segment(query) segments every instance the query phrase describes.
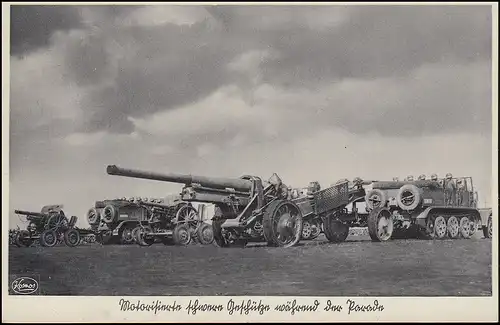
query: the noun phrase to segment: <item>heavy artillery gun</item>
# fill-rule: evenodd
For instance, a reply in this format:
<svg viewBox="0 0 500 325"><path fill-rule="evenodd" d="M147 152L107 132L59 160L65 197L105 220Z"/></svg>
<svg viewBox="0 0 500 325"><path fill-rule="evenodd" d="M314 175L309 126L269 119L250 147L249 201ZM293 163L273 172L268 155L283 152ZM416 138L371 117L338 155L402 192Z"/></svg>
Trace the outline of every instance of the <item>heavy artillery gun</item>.
<svg viewBox="0 0 500 325"><path fill-rule="evenodd" d="M224 247L233 244L245 244L249 242L266 242L271 246L288 247L296 245L303 236L304 220L307 226L318 220L319 227L324 228L325 235L332 242L340 242L346 239L349 231L349 226L358 221L358 214L347 214L345 207L350 203L364 199L365 193L362 187L353 190L349 189L347 180L339 182L325 189L313 191L304 197L292 197L290 189L282 181L277 174L273 174L267 181L262 181L260 177L250 176L243 176L239 178L214 178L199 176L172 174L162 174L122 168L110 164L107 168L107 174L185 184L180 194L183 201L209 203L215 206L212 222L215 241L219 246Z"/></svg>
<svg viewBox="0 0 500 325"><path fill-rule="evenodd" d="M78 218L75 215L68 219L62 209L64 205L47 205L42 208L40 212L35 212L19 210L15 210L14 213L19 215L26 216L26 219L29 223L26 229L17 231L14 237L14 242L17 247L29 247L38 239L41 246L48 247L54 247L59 241L63 241L68 246L73 247L79 245L81 238L81 234L75 227Z"/></svg>

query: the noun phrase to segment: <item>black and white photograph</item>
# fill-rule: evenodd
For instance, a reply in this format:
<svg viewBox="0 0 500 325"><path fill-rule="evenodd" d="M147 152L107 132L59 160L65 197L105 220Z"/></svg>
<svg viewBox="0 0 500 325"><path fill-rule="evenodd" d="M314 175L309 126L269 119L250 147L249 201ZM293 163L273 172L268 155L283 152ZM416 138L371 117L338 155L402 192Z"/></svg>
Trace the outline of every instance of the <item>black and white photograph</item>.
<svg viewBox="0 0 500 325"><path fill-rule="evenodd" d="M2 132L3 281L6 287L3 320L127 321L139 316L142 321L216 321L280 321L391 320L498 321L497 184L497 58L497 3L234 3L18 3L2 4L3 23ZM455 301L431 300L433 317L406 298L423 300L449 297ZM86 298L76 305L74 314L60 304Z"/></svg>

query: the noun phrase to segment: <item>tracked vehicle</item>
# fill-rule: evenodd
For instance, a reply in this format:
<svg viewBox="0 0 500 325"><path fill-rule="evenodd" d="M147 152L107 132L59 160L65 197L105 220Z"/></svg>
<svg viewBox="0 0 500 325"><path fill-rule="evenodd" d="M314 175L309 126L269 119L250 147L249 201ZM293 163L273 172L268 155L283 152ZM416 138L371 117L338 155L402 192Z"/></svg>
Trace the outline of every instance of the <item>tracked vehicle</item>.
<svg viewBox="0 0 500 325"><path fill-rule="evenodd" d="M460 238L470 238L481 226L481 215L477 205L476 193L471 177L462 177L454 178L447 174L446 179L398 181L380 181L372 184L372 190L367 193L365 200L370 211L367 222L369 235L373 241L386 241L392 238L411 237L440 239L447 238L455 239Z"/></svg>
<svg viewBox="0 0 500 325"><path fill-rule="evenodd" d="M142 246L149 246L156 242L171 243L186 245L200 233L199 227L204 229L203 233L207 238L207 225L201 226L197 211L190 203L182 202L178 196L170 196L164 199L142 198L126 198L96 201L95 206L88 211L87 216L88 223L97 235L97 241L103 244L119 243L124 244L138 244Z"/></svg>

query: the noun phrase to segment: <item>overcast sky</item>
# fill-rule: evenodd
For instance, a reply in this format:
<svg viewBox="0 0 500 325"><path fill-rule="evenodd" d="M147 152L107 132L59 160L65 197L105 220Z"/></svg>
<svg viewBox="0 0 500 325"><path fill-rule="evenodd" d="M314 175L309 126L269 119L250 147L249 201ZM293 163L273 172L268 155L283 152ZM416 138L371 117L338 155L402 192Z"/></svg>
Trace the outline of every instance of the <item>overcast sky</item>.
<svg viewBox="0 0 500 325"><path fill-rule="evenodd" d="M325 187L341 178L389 179L399 176L439 173L472 176L480 194L481 204L491 205L492 168L491 69L491 6L190 6L152 5L148 6L13 6L11 11L10 102L10 209L39 210L46 204L64 204L66 213L79 216L79 226L86 226L85 213L95 200L127 196L157 197L180 191L180 185L106 175L107 164L148 170L234 177L250 173L267 179L276 171L287 184L303 186L316 179ZM20 222L18 216L10 215L11 227Z"/></svg>

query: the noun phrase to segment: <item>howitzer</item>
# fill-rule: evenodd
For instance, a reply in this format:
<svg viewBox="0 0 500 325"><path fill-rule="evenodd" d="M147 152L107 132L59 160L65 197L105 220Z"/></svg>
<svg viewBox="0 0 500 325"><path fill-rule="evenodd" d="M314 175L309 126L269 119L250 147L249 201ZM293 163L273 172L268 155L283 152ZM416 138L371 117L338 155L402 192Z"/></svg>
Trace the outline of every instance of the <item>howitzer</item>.
<svg viewBox="0 0 500 325"><path fill-rule="evenodd" d="M19 210L15 210L14 212L15 214L24 215L28 217L32 217L43 218L49 217L49 215L47 214L42 213L38 212L34 212Z"/></svg>
<svg viewBox="0 0 500 325"><path fill-rule="evenodd" d="M287 198L288 190L279 177L275 173L267 182L263 182L259 177L251 176L243 176L239 178L218 178L168 173L164 174L121 168L115 165L108 165L107 174L129 177L185 184L180 194L183 201L192 202L210 203L215 205L215 214L212 220L215 240L222 247L235 242L266 241L269 245L287 247L297 244L300 239L300 235L302 228L302 213L299 207Z"/></svg>
<svg viewBox="0 0 500 325"><path fill-rule="evenodd" d="M78 218L74 215L68 220L62 209L62 205L48 205L43 207L41 212L35 212L20 210L14 210L14 214L25 215L26 219L30 221L26 229L18 231L15 238L15 244L20 247L25 246L31 246L35 240L39 240L41 246L48 247L52 247L56 245L61 238L67 246L73 247L79 244L80 240L80 233L74 227Z"/></svg>

